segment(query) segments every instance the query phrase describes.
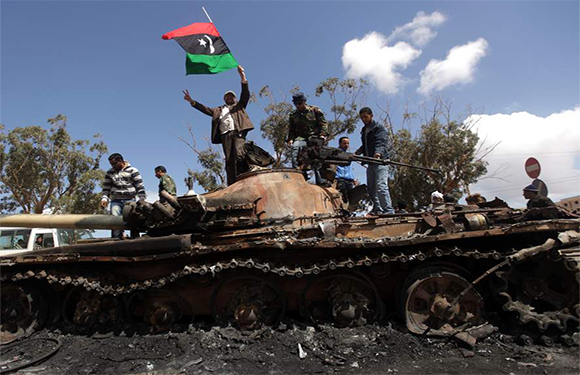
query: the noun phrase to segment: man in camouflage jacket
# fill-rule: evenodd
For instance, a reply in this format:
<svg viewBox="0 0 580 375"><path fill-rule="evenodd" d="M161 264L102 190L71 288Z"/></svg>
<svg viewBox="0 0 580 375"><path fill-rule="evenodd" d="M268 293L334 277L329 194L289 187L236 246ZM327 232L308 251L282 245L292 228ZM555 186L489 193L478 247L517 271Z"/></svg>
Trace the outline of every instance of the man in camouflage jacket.
<svg viewBox="0 0 580 375"><path fill-rule="evenodd" d="M296 108L289 116L289 128L288 135L286 139L287 144L292 147L292 167L297 169L298 165L297 159L300 149L307 146L307 140L311 137L315 136L322 137L326 137L328 130L328 124L322 111L316 106L307 105L305 96L302 92L298 92L293 95L293 102Z"/></svg>
<svg viewBox="0 0 580 375"><path fill-rule="evenodd" d="M166 199L161 196L161 192L165 190L171 195L175 197L176 195L176 186L174 181L172 177L167 174L167 169L163 166L157 166L154 170L156 176L159 180L158 190L159 194L159 199L161 203L165 203Z"/></svg>

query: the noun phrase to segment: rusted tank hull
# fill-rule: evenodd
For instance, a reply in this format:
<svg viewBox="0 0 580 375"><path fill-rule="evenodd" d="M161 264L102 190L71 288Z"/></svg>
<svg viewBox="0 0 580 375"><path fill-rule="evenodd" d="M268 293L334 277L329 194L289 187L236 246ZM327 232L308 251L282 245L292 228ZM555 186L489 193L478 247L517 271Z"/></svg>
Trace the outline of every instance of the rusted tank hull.
<svg viewBox="0 0 580 375"><path fill-rule="evenodd" d="M316 237L303 238L296 232L281 236L256 229L251 237L247 232L234 231L229 234L234 238L244 238L243 242L233 240L216 246L210 238L187 235L138 240L94 245L78 245L0 260L3 286L33 281L49 291L50 299L62 305L61 309L69 312L68 320L81 325L93 322L94 328L102 311L88 309L84 306L109 306L108 316L117 316L120 305L132 315L128 319L149 325L154 332L170 329L172 324L187 321L193 317L211 316L219 323L233 323L243 329L251 329L258 324L272 323L288 311L299 311L309 320L316 322L331 322L339 326L346 326L378 320L384 313L399 312L407 303L414 312L411 326L421 329L425 311L421 306L423 292L432 287L433 267L443 282L439 288L457 288L467 282L466 273L475 277L504 260L522 247L540 244L562 232L578 228L578 220L565 220L520 224L464 233L445 233L433 236L374 237L378 233L385 233L372 226L394 226L385 222L377 224L376 219L357 219L334 222L336 236L331 237L321 229ZM487 284L468 296L464 308L480 311L483 299L495 299ZM559 321L566 333L575 326L573 313ZM368 237L352 238L347 231L354 227L363 232L369 226ZM564 271L573 266L571 257L554 267L556 271ZM409 275L426 273L414 283L409 283ZM452 302L438 296L442 311ZM522 275L516 274L503 281L507 285ZM566 247L561 254L574 254L574 247ZM561 282L571 282L577 273L573 272ZM410 300L401 297L408 289L414 299ZM574 311L577 302L571 301L565 308ZM418 225L411 220L401 226L405 231L409 224ZM540 316L538 324L551 324ZM512 302L505 307L517 309Z"/></svg>
<svg viewBox="0 0 580 375"><path fill-rule="evenodd" d="M476 339L493 331L485 313L492 309L498 316L517 319L518 329L531 336L550 335L555 339L575 334L580 316L578 259L580 255L579 219L557 209L533 213L542 220L530 221L526 213L503 206L483 209L453 205L441 211L353 218L342 210L343 202L336 190L308 184L299 172L292 170L268 170L247 174L225 189L198 196L182 196L165 203L127 205L122 221L132 228L147 231L146 237L84 244L0 257L1 301L0 341L7 342L30 333L43 325L43 318L58 310L57 316L87 332L128 324L146 327L148 331L163 332L196 319L212 319L217 324L231 324L243 330L277 324L288 311L296 312L312 323L348 327L380 321L385 314L399 313L409 329L416 334L454 336L473 346Z"/></svg>

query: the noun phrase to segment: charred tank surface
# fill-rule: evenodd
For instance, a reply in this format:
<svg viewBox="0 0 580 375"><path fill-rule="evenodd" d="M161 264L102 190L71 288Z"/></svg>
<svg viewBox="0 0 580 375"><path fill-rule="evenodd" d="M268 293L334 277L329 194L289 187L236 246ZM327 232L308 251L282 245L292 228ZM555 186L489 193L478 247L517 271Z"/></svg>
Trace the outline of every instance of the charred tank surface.
<svg viewBox="0 0 580 375"><path fill-rule="evenodd" d="M362 217L351 216L343 207L342 196L334 189L308 184L299 171L283 169L254 172L240 176L236 183L218 192L174 198L166 196L168 203L138 203L127 205L122 219L103 215L73 215L51 216L17 215L2 217L2 226L38 226L38 220L51 227L123 228L147 232L137 239L94 242L0 257L1 285L1 341L5 344L62 318L87 332L129 325L143 327L152 332L163 332L196 319L212 317L217 324L231 324L244 331L278 323L286 314L303 317L312 323L351 327L381 321L386 316L400 315L409 330L416 334L454 336L470 344L505 324L512 334L523 335L536 341L561 339L568 344L576 343L579 315L579 219L555 208L538 210L531 221L529 213L504 207L449 206L430 212Z"/></svg>

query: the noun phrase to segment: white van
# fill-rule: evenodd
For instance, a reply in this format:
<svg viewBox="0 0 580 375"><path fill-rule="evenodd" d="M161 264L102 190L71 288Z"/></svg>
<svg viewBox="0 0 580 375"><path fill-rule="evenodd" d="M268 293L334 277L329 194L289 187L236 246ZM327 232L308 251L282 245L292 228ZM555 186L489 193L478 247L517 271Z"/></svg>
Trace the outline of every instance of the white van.
<svg viewBox="0 0 580 375"><path fill-rule="evenodd" d="M11 255L39 249L44 249L54 247L70 245L75 243L81 239L93 239L92 232L88 230L58 229L52 228L32 228L4 227L0 227L0 256Z"/></svg>

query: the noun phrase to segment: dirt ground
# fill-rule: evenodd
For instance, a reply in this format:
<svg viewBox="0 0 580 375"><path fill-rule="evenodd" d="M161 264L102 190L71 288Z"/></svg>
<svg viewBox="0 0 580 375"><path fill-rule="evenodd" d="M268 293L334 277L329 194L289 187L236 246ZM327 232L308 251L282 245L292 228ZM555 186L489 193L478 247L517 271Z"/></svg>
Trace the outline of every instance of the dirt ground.
<svg viewBox="0 0 580 375"><path fill-rule="evenodd" d="M0 367L20 356L41 356L42 348L46 354L49 343L38 338L60 339L61 347L53 356L43 362L21 370L16 374L257 374L500 374L578 374L580 357L579 346L568 347L558 343L551 347L531 345L523 347L516 343L505 344L497 332L470 348L458 341L439 338L421 337L407 333L400 324L393 322L356 328L341 329L325 326L315 328L299 322L289 321L274 329L268 328L251 332L242 332L230 327L214 327L197 324L169 334L137 334L124 331L106 334L83 335L67 333L66 327L43 330L22 341L19 348L3 352Z"/></svg>

